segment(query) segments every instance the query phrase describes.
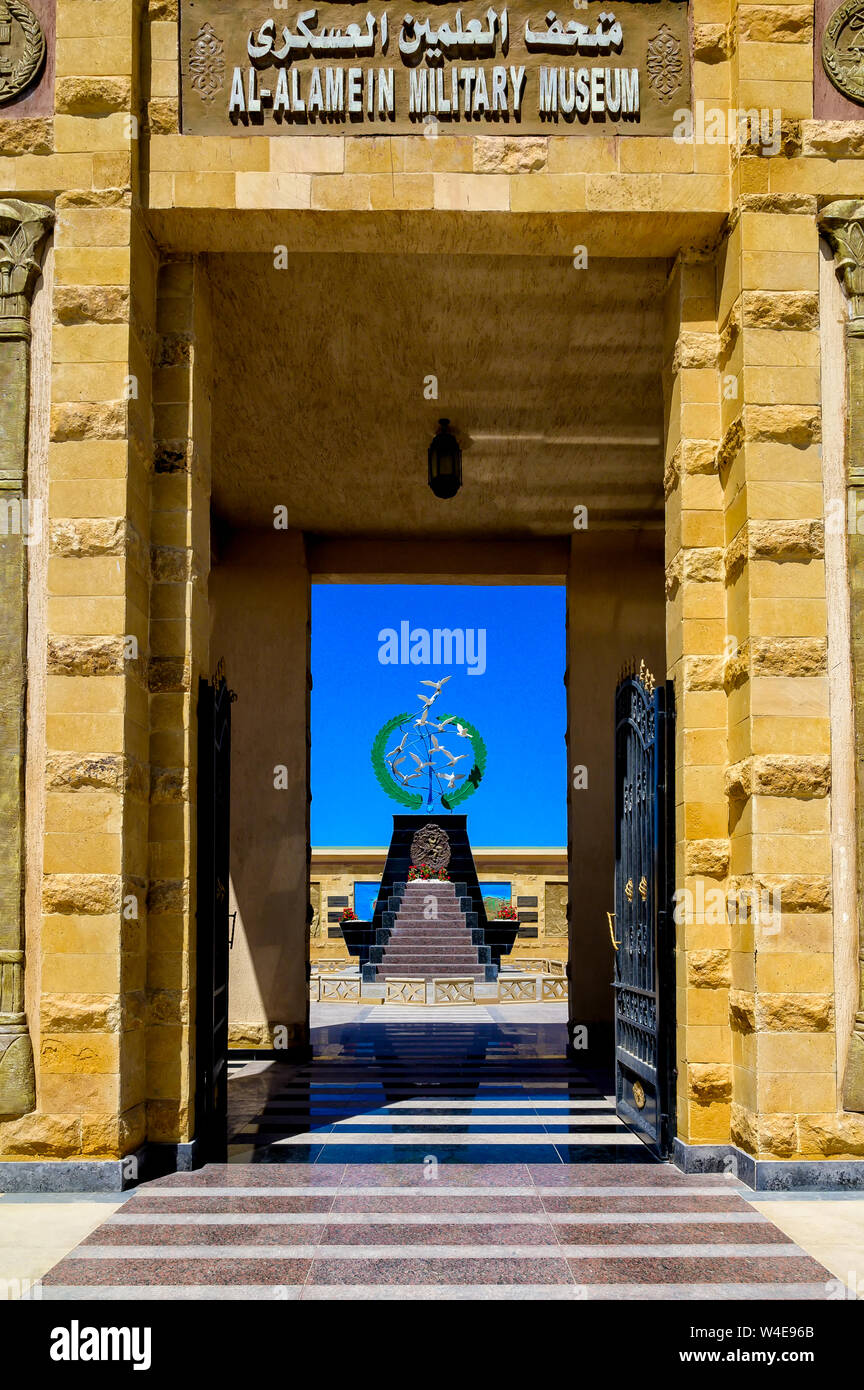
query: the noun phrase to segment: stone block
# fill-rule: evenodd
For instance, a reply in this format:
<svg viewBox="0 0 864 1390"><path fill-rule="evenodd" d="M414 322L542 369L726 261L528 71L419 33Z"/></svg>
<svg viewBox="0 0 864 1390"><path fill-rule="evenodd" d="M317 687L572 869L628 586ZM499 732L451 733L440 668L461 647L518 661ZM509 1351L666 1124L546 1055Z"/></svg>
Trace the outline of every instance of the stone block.
<svg viewBox="0 0 864 1390"><path fill-rule="evenodd" d="M169 914L174 915L187 913L189 906L189 884L184 880L155 880L150 883L147 896L147 910L149 915Z"/></svg>
<svg viewBox="0 0 864 1390"><path fill-rule="evenodd" d="M780 876L760 874L755 884L757 892L774 896L782 905L783 914L831 912L831 884L827 876L817 875L788 874Z"/></svg>
<svg viewBox="0 0 864 1390"><path fill-rule="evenodd" d="M715 990L728 988L731 982L730 961L730 953L725 950L692 950L687 952L687 983L694 988Z"/></svg>
<svg viewBox="0 0 864 1390"><path fill-rule="evenodd" d="M475 173L504 173L511 174L532 173L546 169L547 162L548 140L542 136L489 137L479 136L474 139L474 158L473 165Z"/></svg>
<svg viewBox="0 0 864 1390"><path fill-rule="evenodd" d="M803 1114L798 1123L800 1150L802 1154L830 1157L845 1156L864 1157L864 1115L828 1112L823 1114Z"/></svg>
<svg viewBox="0 0 864 1390"><path fill-rule="evenodd" d="M729 1020L730 1026L735 1032L747 1034L754 1032L756 1027L756 1008L755 997L753 993L741 990L731 990L729 997Z"/></svg>
<svg viewBox="0 0 864 1390"><path fill-rule="evenodd" d="M43 993L40 1002L40 1027L44 1033L62 1032L79 1033L119 1031L122 1019L122 1004L117 995L99 995L83 993L65 994L53 994Z"/></svg>
<svg viewBox="0 0 864 1390"><path fill-rule="evenodd" d="M58 113L80 115L103 115L109 112L121 112L130 110L132 105L131 78L112 76L57 76L55 90L55 108Z"/></svg>
<svg viewBox="0 0 864 1390"><path fill-rule="evenodd" d="M751 1154L769 1157L789 1157L797 1152L797 1116L790 1114L755 1114L733 1103L731 1130L732 1142Z"/></svg>
<svg viewBox="0 0 864 1390"><path fill-rule="evenodd" d="M111 285L57 285L54 292L53 311L56 322L66 325L94 323L127 323L129 318L129 294L127 286Z"/></svg>
<svg viewBox="0 0 864 1390"><path fill-rule="evenodd" d="M803 120L801 124L801 144L802 154L809 156L820 156L831 160L846 159L857 159L864 156L864 131L860 120L848 121Z"/></svg>
<svg viewBox="0 0 864 1390"><path fill-rule="evenodd" d="M119 1035L115 1032L69 1032L42 1035L40 1051L40 1066L43 1071L55 1073L117 1073L119 1069Z"/></svg>
<svg viewBox="0 0 864 1390"><path fill-rule="evenodd" d="M756 1002L756 1023L758 1029L777 1032L823 1032L834 1028L833 998L829 993L771 993L759 992Z"/></svg>
<svg viewBox="0 0 864 1390"><path fill-rule="evenodd" d="M788 43L802 45L811 43L813 31L813 11L809 5L792 4L742 6L738 16L738 40L764 44Z"/></svg>
<svg viewBox="0 0 864 1390"><path fill-rule="evenodd" d="M166 95L159 95L151 98L147 106L147 123L149 131L155 136L168 135L179 133L179 101L177 97ZM173 76L173 72L168 78L169 83Z"/></svg>
<svg viewBox="0 0 864 1390"><path fill-rule="evenodd" d="M53 914L96 915L119 912L121 902L121 879L116 875L74 874L55 874L45 878L43 882L43 912Z"/></svg>
<svg viewBox="0 0 864 1390"><path fill-rule="evenodd" d="M599 174L616 172L618 167L618 141L613 137L581 137L577 139L565 136L549 136L548 141L547 166L549 174L565 174L592 173Z"/></svg>
<svg viewBox="0 0 864 1390"><path fill-rule="evenodd" d="M688 875L698 875L720 879L724 878L729 869L729 841L724 839L708 839L697 841L691 841L685 847L686 871Z"/></svg>
<svg viewBox="0 0 864 1390"><path fill-rule="evenodd" d="M80 1119L75 1115L53 1115L36 1112L28 1114L18 1120L0 1121L0 1150L6 1158L21 1158L59 1159L77 1156L80 1150Z"/></svg>
<svg viewBox="0 0 864 1390"><path fill-rule="evenodd" d="M393 167L389 161L380 169L374 159L365 161L359 157L357 146L374 146L379 153L389 144L389 137L353 138L336 135L329 137L295 135L289 139L277 138L269 140L269 169L272 174L298 174L356 172L360 173L391 172ZM353 166L346 161L348 147L353 147L354 161Z"/></svg>
<svg viewBox="0 0 864 1390"><path fill-rule="evenodd" d="M241 172L236 174L236 207L241 208L307 208L311 206L312 190L312 179L308 173Z"/></svg>
<svg viewBox="0 0 864 1390"><path fill-rule="evenodd" d="M480 211L508 211L510 206L510 177L502 174L435 173L434 207L441 210Z"/></svg>
<svg viewBox="0 0 864 1390"><path fill-rule="evenodd" d="M369 177L371 208L376 209L403 209L408 210L431 209L433 205L433 176L429 174L376 174Z"/></svg>
<svg viewBox="0 0 864 1390"><path fill-rule="evenodd" d="M191 1136L194 1128L192 1106L180 1100L147 1101L147 1136L151 1143L171 1143L186 1142Z"/></svg>
<svg viewBox="0 0 864 1390"><path fill-rule="evenodd" d="M119 439L125 437L127 422L127 405L122 401L95 403L68 403L51 405L51 439L55 441L67 441L97 439Z"/></svg>
<svg viewBox="0 0 864 1390"><path fill-rule="evenodd" d="M830 789L830 758L826 755L811 757L784 755L771 755L754 759L754 791L760 795L797 797L804 799L827 797Z"/></svg>
<svg viewBox="0 0 864 1390"><path fill-rule="evenodd" d="M0 156L50 155L54 148L54 131L53 120L47 117L33 118L33 117L2 120L0 124Z"/></svg>
<svg viewBox="0 0 864 1390"><path fill-rule="evenodd" d="M730 1100L732 1091L732 1068L727 1065L710 1063L688 1064L686 1071L688 1097L703 1104Z"/></svg>

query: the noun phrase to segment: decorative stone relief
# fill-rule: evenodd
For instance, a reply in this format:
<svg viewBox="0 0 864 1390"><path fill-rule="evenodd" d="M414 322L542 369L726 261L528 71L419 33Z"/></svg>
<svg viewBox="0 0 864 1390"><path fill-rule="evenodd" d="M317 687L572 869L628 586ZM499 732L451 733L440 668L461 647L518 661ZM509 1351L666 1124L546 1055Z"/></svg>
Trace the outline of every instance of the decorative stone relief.
<svg viewBox="0 0 864 1390"><path fill-rule="evenodd" d="M682 85L684 70L684 61L681 42L676 38L667 25L663 24L647 45L646 64L649 84L662 104L667 104Z"/></svg>
<svg viewBox="0 0 864 1390"><path fill-rule="evenodd" d="M45 64L46 50L45 34L37 17L26 0L0 0L0 105L6 104L21 94L40 73Z"/></svg>
<svg viewBox="0 0 864 1390"><path fill-rule="evenodd" d="M223 40L216 34L211 24L207 22L202 25L190 48L189 63L190 85L197 91L203 102L211 103L224 84L225 65Z"/></svg>
<svg viewBox="0 0 864 1390"><path fill-rule="evenodd" d="M821 229L831 244L836 262L836 272L850 300L850 321L864 320L864 202L854 199L833 201L823 208L819 219ZM855 0L862 13L862 23L864 23L864 0Z"/></svg>
<svg viewBox="0 0 864 1390"><path fill-rule="evenodd" d="M824 207L819 216L819 226L834 251L836 272L848 297L851 313L846 325L847 389L846 470L849 487L864 487L864 200L837 200ZM858 1002L844 1078L843 1100L845 1109L864 1112L864 910L862 892L864 885L864 773L861 754L864 749L864 663L857 641L853 640L853 674L858 772L856 813L858 850L859 944L859 985ZM864 0L845 5L833 15L826 31L825 42L833 29L838 36L837 23L846 14L851 34L853 10L859 17L854 33L859 68L864 78ZM864 623L864 600L859 585L853 582L850 589L852 635L854 639ZM847 535L850 574L854 576L864 561L864 540L857 532ZM864 103L864 81L859 99ZM848 85L840 89L851 95ZM849 53L854 52L849 38Z"/></svg>
<svg viewBox="0 0 864 1390"><path fill-rule="evenodd" d="M825 30L822 42L822 63L829 80L844 96L859 104L864 104L864 0L848 0L831 15Z"/></svg>
<svg viewBox="0 0 864 1390"><path fill-rule="evenodd" d="M449 864L451 856L450 842L446 832L440 825L429 823L417 831L412 840L410 853L412 865L425 864L437 869L444 868Z"/></svg>
<svg viewBox="0 0 864 1390"><path fill-rule="evenodd" d="M24 1011L23 853L24 800L24 692L26 687L27 589L27 555L22 525L10 525L8 519L20 516L26 500L27 420L29 388L30 302L40 271L40 252L54 216L49 208L10 199L0 201L0 503L6 508L7 528L0 551L0 1117L18 1116L32 1111L36 1102L32 1048ZM4 23L0 6L0 44Z"/></svg>

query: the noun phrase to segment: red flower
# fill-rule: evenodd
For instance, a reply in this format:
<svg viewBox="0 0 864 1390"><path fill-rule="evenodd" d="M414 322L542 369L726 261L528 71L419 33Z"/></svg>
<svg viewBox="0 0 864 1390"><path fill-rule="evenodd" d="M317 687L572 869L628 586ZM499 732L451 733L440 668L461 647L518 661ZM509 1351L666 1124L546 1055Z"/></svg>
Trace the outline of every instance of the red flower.
<svg viewBox="0 0 864 1390"><path fill-rule="evenodd" d="M408 881L449 881L449 876L446 870L442 868L437 869L427 864L411 865L408 874Z"/></svg>

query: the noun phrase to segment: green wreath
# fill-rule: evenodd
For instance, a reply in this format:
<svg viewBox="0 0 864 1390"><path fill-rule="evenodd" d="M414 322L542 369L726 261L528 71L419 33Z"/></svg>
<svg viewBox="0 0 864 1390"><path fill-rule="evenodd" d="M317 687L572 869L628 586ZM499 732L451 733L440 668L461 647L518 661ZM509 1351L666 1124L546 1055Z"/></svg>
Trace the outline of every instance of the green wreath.
<svg viewBox="0 0 864 1390"><path fill-rule="evenodd" d="M387 795L412 810L419 810L423 804L423 794L412 792L395 781L390 772L385 759L385 751L392 732L414 716L406 712L396 716L383 725L376 736L371 749L371 762L377 780ZM441 715L441 718L460 723L469 735L474 756L474 765L460 788L449 795L441 797L442 806L449 811L466 800L478 787L486 769L487 751L485 743L476 727L460 716Z"/></svg>
<svg viewBox="0 0 864 1390"><path fill-rule="evenodd" d="M400 803L414 810L420 809L423 799L421 793L414 793L398 784L392 777L386 764L384 755L387 743L393 731L411 717L407 712L396 716L385 724L377 734L372 746L371 759L375 776L385 793Z"/></svg>
<svg viewBox="0 0 864 1390"><path fill-rule="evenodd" d="M477 789L484 774L486 766L487 752L485 743L476 727L457 715L454 720L462 725L469 734L475 761L473 767L460 788L449 795L441 797L442 806L449 810L463 802ZM451 716L443 715L441 719L453 718Z"/></svg>

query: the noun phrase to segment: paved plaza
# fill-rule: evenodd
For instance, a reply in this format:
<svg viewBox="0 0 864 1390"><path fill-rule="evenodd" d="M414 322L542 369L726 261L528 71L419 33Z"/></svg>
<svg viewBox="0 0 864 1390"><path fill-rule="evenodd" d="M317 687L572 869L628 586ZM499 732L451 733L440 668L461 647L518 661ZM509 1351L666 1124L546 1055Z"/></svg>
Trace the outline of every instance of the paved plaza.
<svg viewBox="0 0 864 1390"><path fill-rule="evenodd" d="M452 1022L445 1014L406 1009L394 1020L380 1007L320 1026L326 1011L316 1012L315 1059L306 1065L239 1059L231 1062L229 1162L141 1184L44 1276L44 1299L518 1299L826 1300L853 1296L844 1277L811 1256L776 1220L771 1202L756 1199L733 1175L686 1175L657 1160L617 1117L602 1075L568 1063L562 1022L486 1021L475 1008ZM819 1197L818 1207L840 1222L861 1221L864 1202ZM806 1238L803 1203L795 1209Z"/></svg>

